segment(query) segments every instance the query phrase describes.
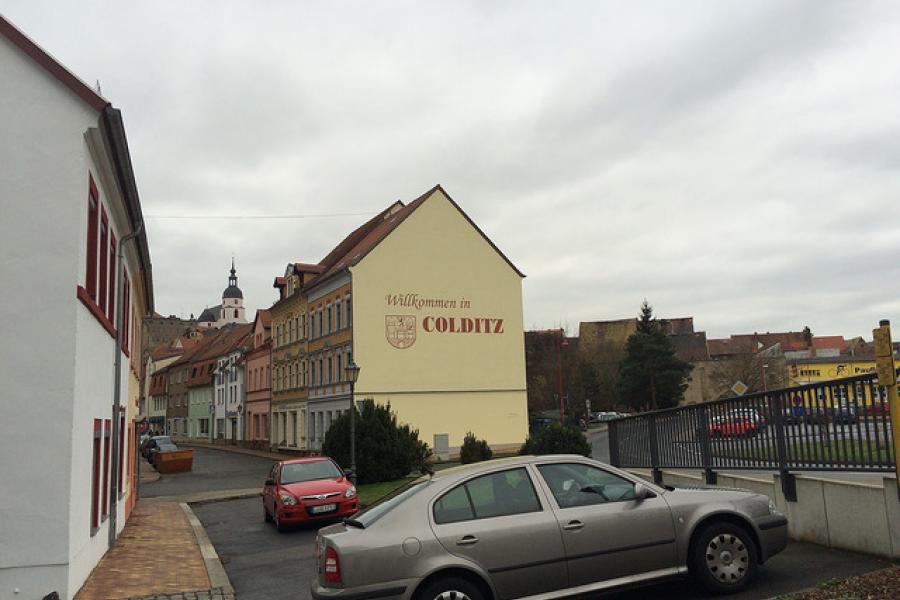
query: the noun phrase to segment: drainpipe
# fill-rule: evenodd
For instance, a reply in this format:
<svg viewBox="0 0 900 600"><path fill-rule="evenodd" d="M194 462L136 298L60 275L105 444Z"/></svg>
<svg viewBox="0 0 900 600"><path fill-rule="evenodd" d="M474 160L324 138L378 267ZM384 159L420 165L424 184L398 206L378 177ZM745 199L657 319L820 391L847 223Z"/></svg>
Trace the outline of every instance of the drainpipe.
<svg viewBox="0 0 900 600"><path fill-rule="evenodd" d="M139 235L143 228L143 222L139 221L137 226L131 233L124 236L119 240L117 254L118 258L116 278L116 336L114 350L114 396L112 408L112 458L111 469L109 535L109 549L113 548L116 542L118 486L119 454L119 429L121 406L121 375L122 337L124 310L122 310L124 269L124 245Z"/></svg>

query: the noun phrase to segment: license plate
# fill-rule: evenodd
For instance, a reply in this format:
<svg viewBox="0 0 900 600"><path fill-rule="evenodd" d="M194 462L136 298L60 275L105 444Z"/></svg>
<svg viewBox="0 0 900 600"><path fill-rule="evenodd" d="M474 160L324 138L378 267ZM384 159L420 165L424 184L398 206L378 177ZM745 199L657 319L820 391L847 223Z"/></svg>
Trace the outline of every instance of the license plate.
<svg viewBox="0 0 900 600"><path fill-rule="evenodd" d="M310 508L310 512L314 514L328 512L335 510L338 506L335 504L326 504L322 505L314 506Z"/></svg>

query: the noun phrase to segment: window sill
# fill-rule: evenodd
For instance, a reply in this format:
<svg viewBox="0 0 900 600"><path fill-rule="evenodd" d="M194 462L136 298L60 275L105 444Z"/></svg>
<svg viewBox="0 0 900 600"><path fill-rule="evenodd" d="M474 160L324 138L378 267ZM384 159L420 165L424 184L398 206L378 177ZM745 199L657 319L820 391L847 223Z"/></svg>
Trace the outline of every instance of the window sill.
<svg viewBox="0 0 900 600"><path fill-rule="evenodd" d="M77 288L77 297L82 303L91 313L94 317L114 340L116 337L116 330L105 314L90 296L84 287L79 285Z"/></svg>

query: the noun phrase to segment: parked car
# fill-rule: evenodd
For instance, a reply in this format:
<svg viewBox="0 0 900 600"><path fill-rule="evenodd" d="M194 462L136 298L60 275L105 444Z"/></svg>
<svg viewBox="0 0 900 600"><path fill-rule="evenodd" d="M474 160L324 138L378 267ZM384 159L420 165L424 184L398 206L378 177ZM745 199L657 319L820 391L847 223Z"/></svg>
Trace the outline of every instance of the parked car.
<svg viewBox="0 0 900 600"><path fill-rule="evenodd" d="M615 412L597 412L596 415L596 422L607 422L621 418L622 418L622 414Z"/></svg>
<svg viewBox="0 0 900 600"><path fill-rule="evenodd" d="M831 413L832 422L837 424L854 425L857 423L857 415L855 407L853 407L847 404L841 404L843 405L833 407Z"/></svg>
<svg viewBox="0 0 900 600"><path fill-rule="evenodd" d="M871 404L865 405L864 411L866 415L885 415L890 414L889 403L885 401L876 401Z"/></svg>
<svg viewBox="0 0 900 600"><path fill-rule="evenodd" d="M529 434L534 435L536 434L545 427L554 422L554 420L547 417L541 417L531 417L529 421ZM558 422L557 418L556 422Z"/></svg>
<svg viewBox="0 0 900 600"><path fill-rule="evenodd" d="M174 443L169 436L154 436L145 440L140 449L142 456L149 461L152 462L152 455L156 450L157 452L160 445L168 446L170 445L174 446Z"/></svg>
<svg viewBox="0 0 900 600"><path fill-rule="evenodd" d="M758 433L758 429L756 423L750 418L745 416L732 415L725 417L721 417L713 420L709 427L709 437L752 437Z"/></svg>
<svg viewBox="0 0 900 600"><path fill-rule="evenodd" d="M359 509L356 488L333 460L327 457L315 457L282 461L273 466L262 491L262 497L265 522L273 522L280 533L291 525L340 518L354 514Z"/></svg>
<svg viewBox="0 0 900 600"><path fill-rule="evenodd" d="M387 598L440 600L453 598L475 600L520 598L526 596L555 597L576 594L583 595L690 574L707 588L720 593L741 591L751 582L759 565L782 550L787 544L787 520L767 497L747 491L708 489L679 490L655 486L630 474L581 456L557 455L494 460L448 469L416 480L387 499L340 523L319 530L316 541L317 577L310 584L313 599Z"/></svg>
<svg viewBox="0 0 900 600"><path fill-rule="evenodd" d="M829 420L829 416L827 412L821 408L805 406L806 405L796 405L784 410L783 417L783 422L788 425L803 424L814 424L825 425Z"/></svg>
<svg viewBox="0 0 900 600"><path fill-rule="evenodd" d="M753 421L756 431L762 431L766 429L767 422L764 416L755 408L735 408L730 411L729 415L740 417L745 417Z"/></svg>

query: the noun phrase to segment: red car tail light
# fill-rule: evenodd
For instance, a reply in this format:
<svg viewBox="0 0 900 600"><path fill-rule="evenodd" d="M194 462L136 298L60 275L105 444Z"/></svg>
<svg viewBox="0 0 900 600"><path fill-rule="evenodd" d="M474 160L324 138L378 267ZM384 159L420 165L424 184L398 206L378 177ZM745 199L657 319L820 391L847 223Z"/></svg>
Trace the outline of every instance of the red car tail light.
<svg viewBox="0 0 900 600"><path fill-rule="evenodd" d="M333 547L328 546L325 553L324 574L324 580L328 583L342 583L339 557L337 552Z"/></svg>

